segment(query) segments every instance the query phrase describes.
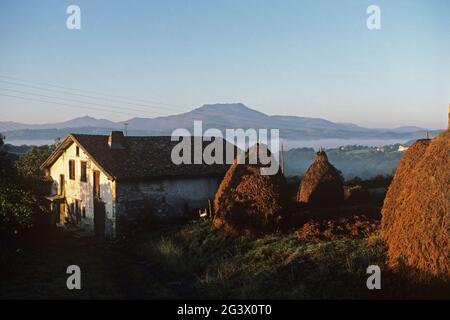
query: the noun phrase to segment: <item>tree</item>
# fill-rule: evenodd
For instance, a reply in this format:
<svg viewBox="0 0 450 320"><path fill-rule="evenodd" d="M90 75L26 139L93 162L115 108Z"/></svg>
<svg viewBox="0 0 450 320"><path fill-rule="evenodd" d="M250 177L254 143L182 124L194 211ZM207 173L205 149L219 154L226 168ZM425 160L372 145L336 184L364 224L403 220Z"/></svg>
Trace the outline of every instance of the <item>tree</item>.
<svg viewBox="0 0 450 320"><path fill-rule="evenodd" d="M33 227L38 216L44 214L47 210L42 201L40 201L36 195L31 191L23 189L22 187L14 184L2 184L0 186L0 219L2 227L8 226L23 229L28 229Z"/></svg>
<svg viewBox="0 0 450 320"><path fill-rule="evenodd" d="M7 153L2 150L4 143L4 138L0 135L0 252L7 249L18 239L23 239L34 232L43 230L49 226L49 217L48 206L44 197L39 193L37 189L32 187L29 180L37 181L36 185L43 185L38 179L32 179L40 176L39 166L49 153L49 147L36 147L21 158L16 169L20 169L21 175L19 175L11 160L7 157Z"/></svg>
<svg viewBox="0 0 450 320"><path fill-rule="evenodd" d="M2 134L0 132L0 182L3 181L3 182L10 181L17 181L17 174L15 169L11 161L7 156L7 152L3 151L4 142L4 138Z"/></svg>
<svg viewBox="0 0 450 320"><path fill-rule="evenodd" d="M29 190L19 184L3 181L0 181L0 255L5 251L10 250L14 250L18 244L25 240L30 240L34 242L37 238L36 237L30 238L33 234L39 237L43 234L47 234L50 226L50 215L47 207L43 199L32 190Z"/></svg>
<svg viewBox="0 0 450 320"><path fill-rule="evenodd" d="M42 146L34 146L26 153L19 158L16 165L18 172L21 176L25 178L38 179L42 177L42 173L40 169L41 164L48 158L51 153L51 147L46 145Z"/></svg>

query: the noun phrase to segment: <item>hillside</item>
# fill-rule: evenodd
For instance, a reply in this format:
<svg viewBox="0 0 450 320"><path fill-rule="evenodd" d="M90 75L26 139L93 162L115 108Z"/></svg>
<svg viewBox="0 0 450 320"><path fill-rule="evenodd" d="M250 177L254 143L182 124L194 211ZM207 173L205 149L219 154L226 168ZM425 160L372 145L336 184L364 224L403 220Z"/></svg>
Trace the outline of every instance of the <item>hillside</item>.
<svg viewBox="0 0 450 320"><path fill-rule="evenodd" d="M404 153L398 151L399 144L396 145L390 145L378 148L374 148L362 146L349 146L338 148L326 149L329 160L337 169L341 171L343 176L347 179L351 179L357 176L363 179L368 179L378 175L391 175ZM314 159L316 152L313 148L296 148L285 152L285 172L286 176L294 176L304 174Z"/></svg>

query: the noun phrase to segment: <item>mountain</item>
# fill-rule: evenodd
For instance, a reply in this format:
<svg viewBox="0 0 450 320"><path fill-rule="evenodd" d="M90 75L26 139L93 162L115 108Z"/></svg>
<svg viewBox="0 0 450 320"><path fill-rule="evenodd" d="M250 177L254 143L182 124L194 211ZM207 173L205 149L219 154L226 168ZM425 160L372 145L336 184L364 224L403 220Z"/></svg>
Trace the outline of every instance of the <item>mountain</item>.
<svg viewBox="0 0 450 320"><path fill-rule="evenodd" d="M97 119L92 117L86 116L76 118L63 122L56 123L36 124L26 124L8 121L6 122L0 122L0 132L7 132L19 130L27 130L50 129L56 129L71 128L86 127L109 128L117 128L120 124L104 119Z"/></svg>
<svg viewBox="0 0 450 320"><path fill-rule="evenodd" d="M428 129L415 126L403 126L390 130L393 132L399 133L416 132L424 132Z"/></svg>
<svg viewBox="0 0 450 320"><path fill-rule="evenodd" d="M193 120L202 120L204 128L217 128L222 129L226 128L261 127L261 125L267 125L267 120L268 116L263 113L257 111L249 108L243 104L238 103L236 104L208 104L188 112L176 115L153 118L133 118L126 121L129 125L128 127L133 130L149 130L163 132L170 132L174 129L179 128L184 128L189 129L193 127Z"/></svg>
<svg viewBox="0 0 450 320"><path fill-rule="evenodd" d="M42 125L46 127L44 128L53 129L69 128L86 127L110 128L118 128L119 126L118 124L112 121L104 119L98 119L87 116L79 117L68 121L55 124L50 124Z"/></svg>
<svg viewBox="0 0 450 320"><path fill-rule="evenodd" d="M241 103L230 103L226 104L207 104L188 112L174 115L152 118L132 118L126 121L114 122L104 119L97 119L87 116L73 119L65 122L34 125L9 122L0 122L0 132L6 133L9 140L53 139L66 136L69 132L96 134L106 134L111 130L116 129L123 130L124 124L128 123L128 135L170 135L176 128L184 128L193 131L193 120L202 120L203 130L210 128L216 128L220 130L238 128L246 129L250 128L261 129L280 129L281 139L290 140L347 139L391 139L401 142L422 137L425 129L414 127L402 127L394 129L374 129L366 128L350 123L337 123L319 118L276 115L268 115L250 108ZM429 133L433 135L433 131Z"/></svg>
<svg viewBox="0 0 450 320"><path fill-rule="evenodd" d="M333 130L340 129L347 130L346 125L343 125L319 118L291 116L284 116L278 115L270 116L261 112L251 109L241 103L235 104L221 104L205 105L183 115L190 121L190 127L193 119L202 119L204 123L207 127L211 126L221 128L221 127L230 128L278 128L286 130L318 129L321 130ZM352 126L363 129L355 125Z"/></svg>
<svg viewBox="0 0 450 320"><path fill-rule="evenodd" d="M274 128L279 128L282 135L298 139L325 138L371 137L373 138L382 136L394 138L399 134L408 134L427 130L416 127L404 127L393 129L369 129L350 123L336 123L320 118L275 115L271 116L252 109L241 103L235 103L231 104L207 104L200 107L189 112L171 116L152 118L133 118L123 122L128 123L129 130L144 130L169 134L176 128L181 128L192 129L194 120L202 120L203 128L217 128L222 130L226 128L265 128L269 129Z"/></svg>

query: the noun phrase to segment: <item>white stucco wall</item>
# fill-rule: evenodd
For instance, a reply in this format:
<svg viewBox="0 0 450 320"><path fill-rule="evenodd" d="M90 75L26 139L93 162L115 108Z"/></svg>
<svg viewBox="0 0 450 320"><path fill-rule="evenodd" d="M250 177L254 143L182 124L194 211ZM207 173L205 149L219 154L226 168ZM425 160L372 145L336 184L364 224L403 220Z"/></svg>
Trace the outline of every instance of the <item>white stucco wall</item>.
<svg viewBox="0 0 450 320"><path fill-rule="evenodd" d="M96 170L100 171L100 194L101 198L105 203L106 218L105 227L105 234L112 235L115 228L114 198L115 194L115 183L107 178L107 176L89 159L88 155L83 152L82 148L79 148L79 156L76 156L76 144L72 143L60 157L55 162L49 169L49 173L53 180L52 193L57 194L59 189L60 175L64 173L65 181L64 187L66 200L66 216L70 205L77 200L81 200L81 207L85 207L86 213L86 219L81 219L87 228L93 229L94 225L94 209L93 178L93 171ZM80 181L81 169L81 161L87 161L87 171L86 182ZM69 174L69 160L75 160L75 180L71 180Z"/></svg>
<svg viewBox="0 0 450 320"><path fill-rule="evenodd" d="M120 217L131 218L127 215L130 210L136 212L146 203L151 203L152 208L157 217L167 221L176 220L186 213L208 207L208 198L212 203L220 181L218 177L177 178L143 181L111 181L95 164L83 150L79 147L79 156L76 155L76 144L72 143L49 168L49 173L53 180L53 194L58 194L59 188L60 175L64 174L65 180L64 193L66 201L66 217L71 204L77 200L81 202L81 207L85 207L86 217L81 219L84 226L89 230L94 230L94 198L93 181L94 171L100 171L100 192L101 198L105 203L106 218L105 225L105 236L114 237L117 231L116 227L120 228ZM87 161L86 182L80 181L81 171L81 161ZM75 179L71 180L69 174L69 160L75 160Z"/></svg>
<svg viewBox="0 0 450 320"><path fill-rule="evenodd" d="M150 202L157 215L160 214L169 220L183 214L186 210L191 211L208 207L208 199L213 202L215 193L218 187L219 179L214 177L200 177L196 178L187 178L167 179L137 182L117 182L116 207L118 215L127 215L127 210L131 207L138 205L144 201Z"/></svg>

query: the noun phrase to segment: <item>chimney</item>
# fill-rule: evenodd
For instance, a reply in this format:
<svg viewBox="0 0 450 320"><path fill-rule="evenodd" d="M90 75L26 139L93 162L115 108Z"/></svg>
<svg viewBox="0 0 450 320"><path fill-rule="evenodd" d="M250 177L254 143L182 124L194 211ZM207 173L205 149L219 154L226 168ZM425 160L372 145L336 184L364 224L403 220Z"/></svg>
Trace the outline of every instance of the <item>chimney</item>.
<svg viewBox="0 0 450 320"><path fill-rule="evenodd" d="M449 103L448 110L448 129L450 129L450 105Z"/></svg>
<svg viewBox="0 0 450 320"><path fill-rule="evenodd" d="M109 136L108 139L108 144L111 149L124 149L124 135L122 131L112 131Z"/></svg>

